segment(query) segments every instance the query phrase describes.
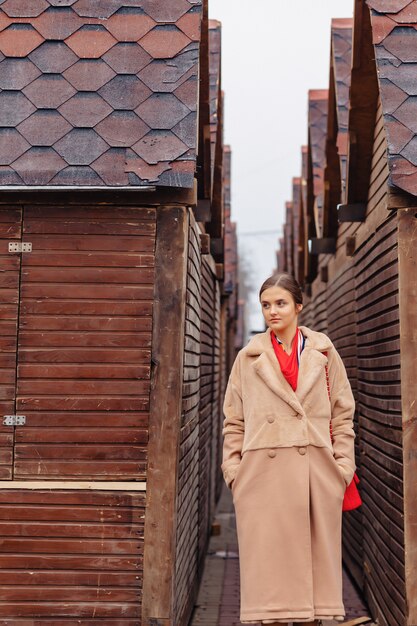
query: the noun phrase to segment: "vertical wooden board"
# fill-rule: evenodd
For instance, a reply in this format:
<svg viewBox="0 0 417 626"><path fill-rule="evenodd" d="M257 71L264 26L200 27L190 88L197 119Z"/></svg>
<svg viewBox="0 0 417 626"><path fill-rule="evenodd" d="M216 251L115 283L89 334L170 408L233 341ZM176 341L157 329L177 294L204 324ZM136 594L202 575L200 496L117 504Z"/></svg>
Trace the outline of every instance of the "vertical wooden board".
<svg viewBox="0 0 417 626"><path fill-rule="evenodd" d="M185 311L188 262L188 210L184 207L160 206L157 212L157 232L155 262L155 298L152 343L152 364L148 453L147 500L145 530L143 601L141 626L151 626L158 621L165 624L172 624L174 603L177 508L177 492L182 401L183 368L186 318Z"/></svg>
<svg viewBox="0 0 417 626"><path fill-rule="evenodd" d="M13 451L15 427L3 425L3 415L14 415L16 411L15 401L16 395L16 367L17 333L19 309L19 291L21 262L22 254L11 253L7 250L9 242L21 241L22 225L22 208L18 206L1 206L0 211L0 411L0 480L10 480L13 476Z"/></svg>
<svg viewBox="0 0 417 626"><path fill-rule="evenodd" d="M23 239L33 243L32 253L23 256L19 332L17 386L17 409L27 416L26 426L17 430L14 464L15 477L20 479L49 478L116 480L137 480L146 477L147 417L149 406L155 231L156 210L144 207L102 207L24 206ZM114 436L101 437L101 427L113 430ZM138 428L143 429L138 439ZM121 446L114 445L120 439Z"/></svg>
<svg viewBox="0 0 417 626"><path fill-rule="evenodd" d="M417 503L415 489L415 478L417 474L417 436L416 419L417 395L416 388L417 354L417 338L416 334L417 322L417 256L416 238L417 210L413 208L398 210L398 245L399 267L399 292L401 343L401 376L404 478L404 523L406 603L407 608L406 621L407 626L417 623L417 583L415 574L417 566Z"/></svg>

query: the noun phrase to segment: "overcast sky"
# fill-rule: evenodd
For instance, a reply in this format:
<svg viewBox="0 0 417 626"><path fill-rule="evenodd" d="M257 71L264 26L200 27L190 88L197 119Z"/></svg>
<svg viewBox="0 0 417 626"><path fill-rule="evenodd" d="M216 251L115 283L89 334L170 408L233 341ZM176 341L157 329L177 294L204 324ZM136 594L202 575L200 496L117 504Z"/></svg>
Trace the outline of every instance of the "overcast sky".
<svg viewBox="0 0 417 626"><path fill-rule="evenodd" d="M275 268L279 233L255 234L264 231L280 231L283 223L285 201L292 199L291 179L301 174L301 145L307 143L307 93L309 89L329 88L330 22L332 17L351 17L353 13L353 0L297 0L290 3L274 0L209 0L209 16L222 22L222 86L225 92L225 141L232 147L232 220L237 222L240 255L246 257L253 267L255 292ZM263 330L263 319L255 296L248 305L250 309L249 323L252 330Z"/></svg>

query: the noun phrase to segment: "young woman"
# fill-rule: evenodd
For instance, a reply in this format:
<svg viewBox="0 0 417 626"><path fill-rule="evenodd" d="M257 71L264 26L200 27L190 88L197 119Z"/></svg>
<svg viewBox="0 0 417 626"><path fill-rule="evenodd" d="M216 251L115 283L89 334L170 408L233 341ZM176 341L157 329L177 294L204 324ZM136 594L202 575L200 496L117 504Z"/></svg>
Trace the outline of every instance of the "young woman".
<svg viewBox="0 0 417 626"><path fill-rule="evenodd" d="M288 622L317 625L323 620L343 620L341 533L343 499L346 486L353 478L355 470L353 417L355 405L349 381L342 360L331 341L325 334L297 325L298 316L303 307L301 288L289 274L277 274L267 279L261 287L259 296L267 331L254 336L238 354L231 371L224 400L223 457L222 468L225 481L232 491L235 510L239 545L241 594L240 617L242 623L283 624ZM327 387L326 364L330 389L330 401ZM330 420L332 425L333 445L330 433Z"/></svg>

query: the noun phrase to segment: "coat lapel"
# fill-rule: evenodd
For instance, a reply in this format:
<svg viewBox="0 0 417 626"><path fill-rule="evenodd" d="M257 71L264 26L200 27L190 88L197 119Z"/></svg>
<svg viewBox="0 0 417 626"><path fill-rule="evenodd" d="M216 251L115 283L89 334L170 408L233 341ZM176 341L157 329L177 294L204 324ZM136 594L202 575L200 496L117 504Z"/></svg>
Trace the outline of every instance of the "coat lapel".
<svg viewBox="0 0 417 626"><path fill-rule="evenodd" d="M283 375L272 346L269 328L265 333L259 334L253 338L247 347L247 354L258 357L252 364L253 369L273 392L286 402L298 413L303 413L302 404L309 392L323 373L324 366L327 362L327 357L321 352L332 346L325 336L302 326L300 329L307 338L305 347L301 355L298 378L297 388L295 392ZM314 335L318 335L325 340L318 343Z"/></svg>
<svg viewBox="0 0 417 626"><path fill-rule="evenodd" d="M320 351L306 345L301 355L298 375L297 388L295 392L300 403L302 403L312 388L313 389L320 377L324 376L324 367L328 361L327 357Z"/></svg>
<svg viewBox="0 0 417 626"><path fill-rule="evenodd" d="M297 413L302 410L297 397L289 384L286 380L282 373L278 362L272 347L271 345L271 350L268 349L261 353L258 358L254 361L252 365L255 371L262 379L267 386L277 395L292 407Z"/></svg>

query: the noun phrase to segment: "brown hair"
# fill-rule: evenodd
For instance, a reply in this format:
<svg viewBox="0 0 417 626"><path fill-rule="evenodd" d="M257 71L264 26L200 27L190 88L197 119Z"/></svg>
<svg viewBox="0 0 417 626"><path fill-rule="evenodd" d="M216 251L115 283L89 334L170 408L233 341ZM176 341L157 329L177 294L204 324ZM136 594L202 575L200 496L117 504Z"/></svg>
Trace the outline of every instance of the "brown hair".
<svg viewBox="0 0 417 626"><path fill-rule="evenodd" d="M295 304L303 304L303 296L301 288L299 284L295 278L291 275L282 271L281 273L276 273L271 276L265 280L260 289L259 294L259 300L261 300L262 292L271 287L278 286L288 291L292 296Z"/></svg>

